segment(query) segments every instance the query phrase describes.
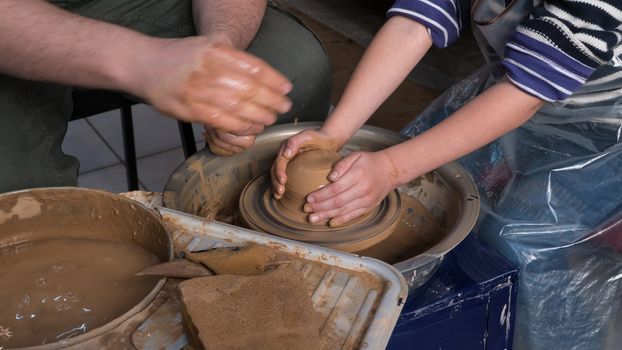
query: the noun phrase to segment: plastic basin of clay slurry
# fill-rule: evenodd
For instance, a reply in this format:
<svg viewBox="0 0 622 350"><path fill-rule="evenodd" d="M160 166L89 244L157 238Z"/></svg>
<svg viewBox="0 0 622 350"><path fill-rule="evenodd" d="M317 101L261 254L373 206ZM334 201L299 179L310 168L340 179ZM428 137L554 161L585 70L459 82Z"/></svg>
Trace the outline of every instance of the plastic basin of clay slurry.
<svg viewBox="0 0 622 350"><path fill-rule="evenodd" d="M287 124L271 127L258 136L254 146L243 153L230 157L218 157L205 148L184 161L171 175L165 187L163 199L166 207L195 215L229 223L237 224L237 208L240 195L249 181L269 170L282 141L307 128L318 128L320 123L309 123ZM399 188L400 195L407 194L417 199L436 220L443 223L444 230L432 245L412 256L405 256L403 260L391 263L402 272L412 288L423 284L442 260L443 256L461 242L471 231L479 215L480 203L478 193L472 178L464 168L456 162L451 162ZM404 141L405 137L398 133L377 127L363 126L340 151L343 156L354 151L377 151Z"/></svg>
<svg viewBox="0 0 622 350"><path fill-rule="evenodd" d="M92 239L96 242L107 241L123 244L138 245L138 249L154 256L154 260L162 262L169 261L173 255L173 245L157 214L139 203L122 196L102 191L79 188L60 187L34 189L0 194L0 249L23 243L34 243L51 240ZM146 285L144 294L139 294L139 300L109 321L84 333L58 341L45 344L19 348L27 349L93 348L99 339L104 339L106 344L129 344L129 335L118 330L133 321L150 305L165 283L166 279L156 279ZM102 256L91 256L92 260Z"/></svg>

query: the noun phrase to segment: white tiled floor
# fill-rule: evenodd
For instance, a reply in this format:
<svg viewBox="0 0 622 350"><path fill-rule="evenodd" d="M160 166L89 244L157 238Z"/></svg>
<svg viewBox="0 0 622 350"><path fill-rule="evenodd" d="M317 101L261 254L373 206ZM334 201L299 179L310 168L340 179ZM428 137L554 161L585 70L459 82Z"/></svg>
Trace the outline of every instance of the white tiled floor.
<svg viewBox="0 0 622 350"><path fill-rule="evenodd" d="M101 189L116 193L128 191L127 184L125 166L119 162L117 164L90 172L82 174L78 177L79 186L82 187Z"/></svg>
<svg viewBox="0 0 622 350"><path fill-rule="evenodd" d="M183 150L180 148L175 148L170 150L169 150L138 159L138 172L140 175L140 181L148 190L155 191L162 191L170 175L184 159Z"/></svg>
<svg viewBox="0 0 622 350"><path fill-rule="evenodd" d="M127 191L127 184L125 168L123 161L124 155L121 128L120 111L112 111L84 119L71 122L62 147L65 153L75 156L80 160L80 174L78 180L81 187L97 188L117 193ZM146 105L135 105L133 109L133 121L138 162L138 175L141 189L153 191L161 191L170 175L184 159L180 136L177 122L173 119L165 117ZM204 145L201 125L195 124L194 127L197 149L201 149Z"/></svg>
<svg viewBox="0 0 622 350"><path fill-rule="evenodd" d="M92 127L88 124L86 120L82 119L71 122L62 146L65 153L75 156L80 160L80 173L84 173L119 163L119 159L113 151L107 147L106 143L100 138ZM120 117L117 117L118 121L120 124Z"/></svg>

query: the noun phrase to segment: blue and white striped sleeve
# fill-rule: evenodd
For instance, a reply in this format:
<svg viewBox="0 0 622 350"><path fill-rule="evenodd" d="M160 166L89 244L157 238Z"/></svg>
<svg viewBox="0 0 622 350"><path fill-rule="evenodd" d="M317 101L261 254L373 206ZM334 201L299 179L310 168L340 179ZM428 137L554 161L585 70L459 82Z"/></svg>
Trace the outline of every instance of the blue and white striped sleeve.
<svg viewBox="0 0 622 350"><path fill-rule="evenodd" d="M593 72L599 67L606 64L622 54L622 0L565 0L554 2L546 2L535 8L530 19L519 26L505 46L505 57L503 62L508 78L521 89L546 101L557 101L565 99L582 87Z"/></svg>
<svg viewBox="0 0 622 350"><path fill-rule="evenodd" d="M390 17L398 15L407 17L420 23L427 27L432 39L434 45L440 48L446 47L459 38L464 23L468 25L469 0L397 0L394 4L388 11L387 16Z"/></svg>

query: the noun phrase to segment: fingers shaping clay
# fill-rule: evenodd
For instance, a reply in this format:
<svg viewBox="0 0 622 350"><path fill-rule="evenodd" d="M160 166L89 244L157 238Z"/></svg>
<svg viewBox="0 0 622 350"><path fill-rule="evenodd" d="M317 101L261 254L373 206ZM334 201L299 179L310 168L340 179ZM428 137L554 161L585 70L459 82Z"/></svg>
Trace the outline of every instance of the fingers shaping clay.
<svg viewBox="0 0 622 350"><path fill-rule="evenodd" d="M287 180L286 189L282 199L278 201L277 208L280 214L293 220L305 223L307 215L303 210L307 195L329 184L328 176L334 164L342 158L336 151L324 149L314 149L303 152L297 156L288 164L287 171Z"/></svg>
<svg viewBox="0 0 622 350"><path fill-rule="evenodd" d="M368 248L386 238L394 229L398 222L401 204L398 192L393 190L379 205L366 215L339 227L331 227L325 222L313 224L309 223L303 208L308 194L330 183L328 176L333 166L341 157L337 152L327 149L312 149L301 153L288 164L287 173L288 180L283 198L279 200L273 199L269 174L263 174L251 181L242 192L239 204L240 213L244 224L250 228L283 237L325 246L349 252L354 252Z"/></svg>

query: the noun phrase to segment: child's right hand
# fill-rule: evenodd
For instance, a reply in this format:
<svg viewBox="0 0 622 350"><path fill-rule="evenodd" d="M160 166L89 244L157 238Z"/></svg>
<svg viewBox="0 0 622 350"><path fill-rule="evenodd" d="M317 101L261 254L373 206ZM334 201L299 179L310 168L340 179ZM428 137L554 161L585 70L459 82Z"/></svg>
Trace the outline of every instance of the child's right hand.
<svg viewBox="0 0 622 350"><path fill-rule="evenodd" d="M286 171L288 163L297 155L302 151L314 149L331 149L338 151L344 143L320 129L315 130L311 129L307 129L287 139L282 142L276 158L271 169L271 179L273 187L275 199L280 199L283 195L285 191L285 185L287 181L287 176Z"/></svg>

